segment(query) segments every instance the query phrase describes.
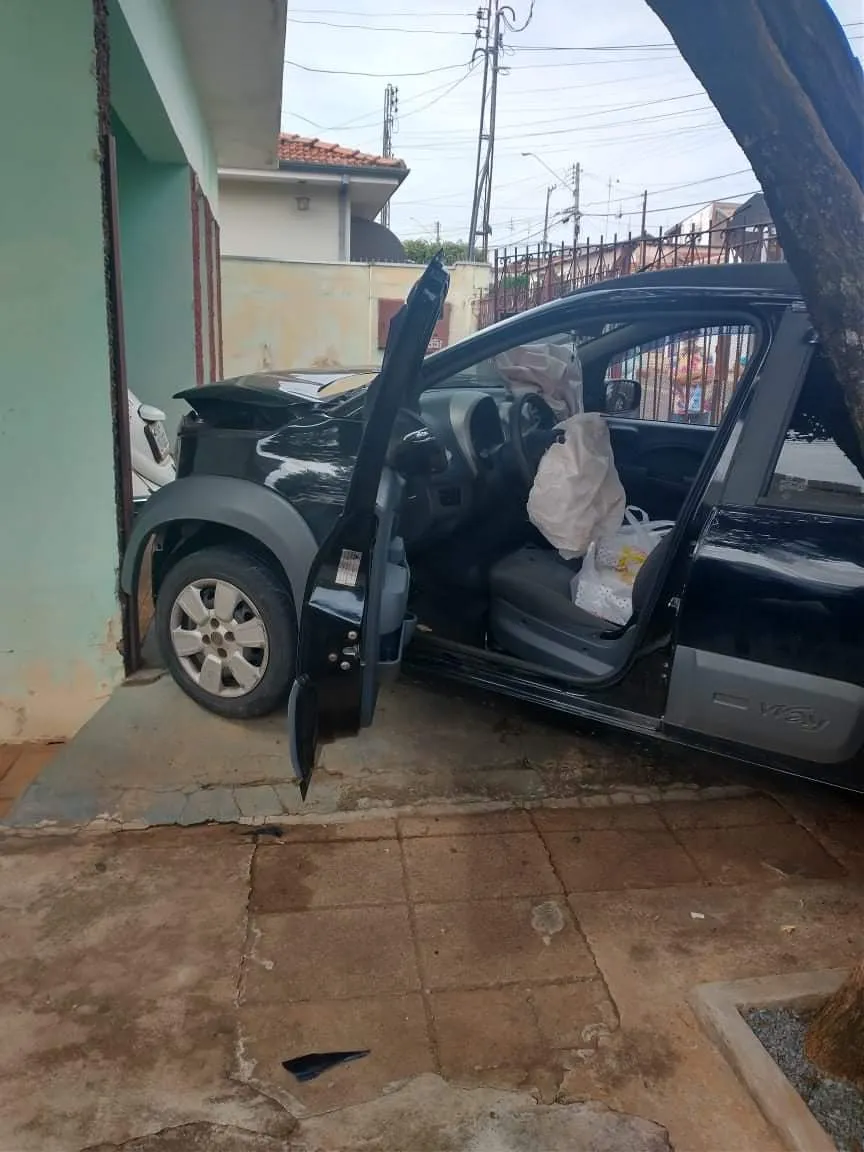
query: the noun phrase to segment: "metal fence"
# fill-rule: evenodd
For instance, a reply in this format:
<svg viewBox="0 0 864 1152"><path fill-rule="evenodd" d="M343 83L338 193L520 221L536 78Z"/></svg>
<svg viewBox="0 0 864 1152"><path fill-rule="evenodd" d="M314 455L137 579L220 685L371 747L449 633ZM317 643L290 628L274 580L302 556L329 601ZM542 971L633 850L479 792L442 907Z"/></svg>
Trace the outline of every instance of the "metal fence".
<svg viewBox="0 0 864 1152"><path fill-rule="evenodd" d="M633 348L613 359L608 368L607 380L624 379L637 380L641 386L640 418L648 420L673 421L709 425L718 425L755 350L757 335L752 326L739 324L707 327L680 333Z"/></svg>
<svg viewBox="0 0 864 1152"><path fill-rule="evenodd" d="M532 247L495 250L491 286L475 303L477 324L480 328L590 285L642 271L697 265L778 261L783 258L773 225L734 229L725 224L700 232L694 229L685 234L675 231L665 234L604 238L594 243L590 238L576 247Z"/></svg>

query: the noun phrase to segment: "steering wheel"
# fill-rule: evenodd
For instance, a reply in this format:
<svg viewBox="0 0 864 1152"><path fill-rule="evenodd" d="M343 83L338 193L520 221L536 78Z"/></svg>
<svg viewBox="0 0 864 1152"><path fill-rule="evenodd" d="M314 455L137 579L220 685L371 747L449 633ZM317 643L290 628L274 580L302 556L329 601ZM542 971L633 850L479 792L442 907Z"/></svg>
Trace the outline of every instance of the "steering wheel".
<svg viewBox="0 0 864 1152"><path fill-rule="evenodd" d="M549 434L560 421L551 407L538 393L524 392L515 399L509 410L509 433L515 459L520 474L528 487L532 486L540 460L554 437Z"/></svg>

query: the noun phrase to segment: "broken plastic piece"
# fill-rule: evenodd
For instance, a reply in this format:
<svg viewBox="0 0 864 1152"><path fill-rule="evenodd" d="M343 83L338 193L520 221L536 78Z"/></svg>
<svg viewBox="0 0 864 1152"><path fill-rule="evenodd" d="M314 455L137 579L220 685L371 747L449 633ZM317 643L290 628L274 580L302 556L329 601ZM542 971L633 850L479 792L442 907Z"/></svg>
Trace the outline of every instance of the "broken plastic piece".
<svg viewBox="0 0 864 1152"><path fill-rule="evenodd" d="M281 1062L282 1066L300 1082L305 1082L316 1078L331 1068L343 1063L354 1061L369 1055L370 1050L356 1050L352 1051L321 1053L312 1053Z"/></svg>
<svg viewBox="0 0 864 1152"><path fill-rule="evenodd" d="M692 919L697 920L705 920L705 914L700 912L691 911L690 915Z"/></svg>

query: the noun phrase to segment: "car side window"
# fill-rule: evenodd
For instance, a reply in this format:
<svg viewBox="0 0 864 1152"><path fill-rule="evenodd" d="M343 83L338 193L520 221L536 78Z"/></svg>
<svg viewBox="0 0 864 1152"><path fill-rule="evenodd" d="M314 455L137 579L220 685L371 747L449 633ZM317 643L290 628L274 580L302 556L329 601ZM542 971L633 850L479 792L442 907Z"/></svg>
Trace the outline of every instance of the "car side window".
<svg viewBox="0 0 864 1152"><path fill-rule="evenodd" d="M463 369L439 382L436 388L449 388L462 387L488 389L508 389L513 385L506 369L502 371L502 365L513 352L521 349L543 353L551 349L556 350L557 356L579 358L580 351L596 339L620 326L616 324L599 324L583 330L572 328L529 340L516 341L506 350Z"/></svg>
<svg viewBox="0 0 864 1152"><path fill-rule="evenodd" d="M775 465L760 503L777 507L817 513L864 517L864 455L837 378L824 352L818 346L814 351Z"/></svg>
<svg viewBox="0 0 864 1152"><path fill-rule="evenodd" d="M606 373L607 386L616 379L631 379L640 382L642 397L639 416L644 420L716 426L720 423L727 407L757 348L758 332L751 324L709 326L672 333L620 352L611 358Z"/></svg>

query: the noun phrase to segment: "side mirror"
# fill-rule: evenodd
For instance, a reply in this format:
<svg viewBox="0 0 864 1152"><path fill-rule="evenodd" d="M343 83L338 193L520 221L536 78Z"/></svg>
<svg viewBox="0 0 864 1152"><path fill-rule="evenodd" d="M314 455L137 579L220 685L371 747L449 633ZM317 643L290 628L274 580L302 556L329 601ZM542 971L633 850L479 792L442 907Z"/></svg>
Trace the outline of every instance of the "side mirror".
<svg viewBox="0 0 864 1152"><path fill-rule="evenodd" d="M610 415L619 415L637 413L641 407L642 391L640 382L632 379L611 379L606 381L605 388L605 414Z"/></svg>

